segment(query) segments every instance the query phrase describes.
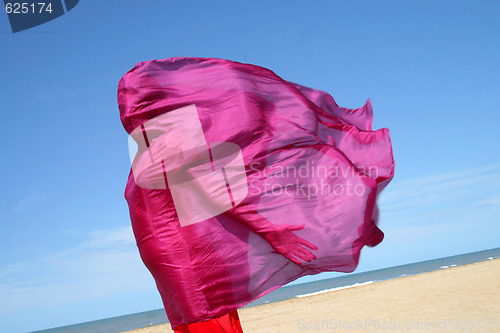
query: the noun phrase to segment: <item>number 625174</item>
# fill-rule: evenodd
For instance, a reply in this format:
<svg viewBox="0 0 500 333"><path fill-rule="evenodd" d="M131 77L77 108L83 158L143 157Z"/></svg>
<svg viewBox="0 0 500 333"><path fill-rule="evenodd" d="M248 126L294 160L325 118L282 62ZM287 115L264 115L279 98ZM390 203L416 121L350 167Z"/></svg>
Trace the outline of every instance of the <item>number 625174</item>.
<svg viewBox="0 0 500 333"><path fill-rule="evenodd" d="M37 2L39 3L24 3L15 2L11 3L7 3L5 8L7 14L26 14L31 13L33 14L52 13L53 11L51 7L51 3Z"/></svg>

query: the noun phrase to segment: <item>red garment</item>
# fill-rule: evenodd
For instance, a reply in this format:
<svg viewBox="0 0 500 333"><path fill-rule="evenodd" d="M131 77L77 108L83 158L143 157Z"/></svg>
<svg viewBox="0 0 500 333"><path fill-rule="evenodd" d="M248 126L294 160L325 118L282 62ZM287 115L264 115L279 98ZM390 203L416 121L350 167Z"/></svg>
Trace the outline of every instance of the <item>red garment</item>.
<svg viewBox="0 0 500 333"><path fill-rule="evenodd" d="M238 314L236 310L232 312L221 317L202 322L198 322L186 325L184 324L178 326L174 328L174 333L243 333Z"/></svg>
<svg viewBox="0 0 500 333"><path fill-rule="evenodd" d="M357 266L361 250L365 245L374 246L382 241L383 233L378 228L377 196L394 176L394 162L388 129L372 130L373 114L371 104L355 110L339 107L328 93L287 82L266 68L219 59L189 58L172 58L139 63L122 77L118 90L118 101L122 123L129 134L133 161L125 193L129 207L132 226L141 258L154 277L172 327L202 322L223 316L282 286L303 276L329 271L352 272Z"/></svg>

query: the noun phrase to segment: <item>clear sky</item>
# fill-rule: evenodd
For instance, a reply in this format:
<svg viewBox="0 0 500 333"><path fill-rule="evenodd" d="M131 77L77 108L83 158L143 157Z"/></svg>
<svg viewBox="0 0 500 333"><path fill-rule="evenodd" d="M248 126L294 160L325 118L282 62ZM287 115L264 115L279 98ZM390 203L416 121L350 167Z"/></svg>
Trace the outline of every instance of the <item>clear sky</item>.
<svg viewBox="0 0 500 333"><path fill-rule="evenodd" d="M500 1L238 1L82 0L72 11L42 26L12 34L6 14L0 12L0 137L1 141L0 232L0 331L17 333L155 309L162 306L153 281L137 254L123 193L130 167L126 133L120 124L115 92L120 77L138 62L175 56L219 57L268 67L285 79L329 92L342 107L360 107L371 97L375 116L374 128L389 127L396 161L396 176L380 198L380 226L387 236L380 246L363 250L358 271L368 270L499 247L500 221L500 151L499 144L500 106Z"/></svg>

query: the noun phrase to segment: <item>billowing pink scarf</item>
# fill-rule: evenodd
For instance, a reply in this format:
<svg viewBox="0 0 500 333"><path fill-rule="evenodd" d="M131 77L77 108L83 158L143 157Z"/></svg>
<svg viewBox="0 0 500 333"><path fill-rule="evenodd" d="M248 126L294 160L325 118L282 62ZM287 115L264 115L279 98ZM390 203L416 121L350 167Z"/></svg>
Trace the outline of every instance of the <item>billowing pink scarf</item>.
<svg viewBox="0 0 500 333"><path fill-rule="evenodd" d="M132 166L125 193L129 206L132 225L142 259L154 277L172 326L208 320L228 313L245 305L259 297L302 276L328 271L351 272L357 266L361 247L377 245L384 238L377 226L376 197L393 177L394 167L390 137L387 129L372 131L372 108L369 102L362 108L353 110L339 107L331 96L326 93L285 81L271 71L261 67L219 59L189 58L172 58L139 63L122 77L118 87L118 102L123 126L130 135Z"/></svg>

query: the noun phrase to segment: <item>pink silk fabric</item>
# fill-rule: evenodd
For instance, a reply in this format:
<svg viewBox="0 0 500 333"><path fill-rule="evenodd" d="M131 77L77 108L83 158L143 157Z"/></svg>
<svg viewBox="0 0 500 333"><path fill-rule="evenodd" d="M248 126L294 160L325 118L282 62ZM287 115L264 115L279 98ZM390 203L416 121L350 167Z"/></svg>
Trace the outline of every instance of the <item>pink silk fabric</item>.
<svg viewBox="0 0 500 333"><path fill-rule="evenodd" d="M340 108L329 94L286 81L266 68L219 59L191 58L170 58L139 63L122 77L118 87L118 103L123 126L138 146L124 195L129 206L132 225L141 257L155 280L172 327L216 318L238 309L259 297L302 276L328 271L351 272L355 269L363 246L375 246L383 240L383 234L377 226L378 214L376 198L394 175L394 162L388 129L371 130L372 108L370 102L360 109Z"/></svg>

